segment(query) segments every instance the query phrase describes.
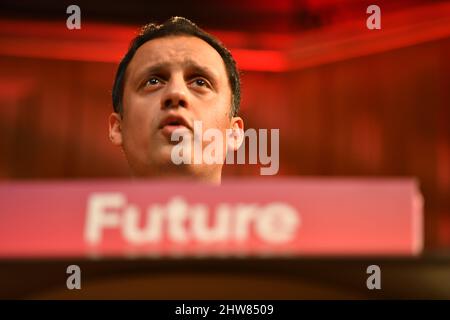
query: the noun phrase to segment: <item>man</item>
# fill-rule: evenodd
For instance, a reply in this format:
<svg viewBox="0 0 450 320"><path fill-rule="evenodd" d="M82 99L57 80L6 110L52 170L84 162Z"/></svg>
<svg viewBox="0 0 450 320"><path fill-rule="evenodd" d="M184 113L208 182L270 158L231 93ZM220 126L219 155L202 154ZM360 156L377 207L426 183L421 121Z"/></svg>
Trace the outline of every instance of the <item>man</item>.
<svg viewBox="0 0 450 320"><path fill-rule="evenodd" d="M109 128L110 138L113 144L121 147L126 157L133 176L142 178L151 177L159 178L168 177L187 178L216 184L220 184L223 164L227 152L236 150L242 140L244 125L243 121L238 115L240 100L240 80L234 59L226 48L216 39L185 18L175 17L160 25L151 24L143 27L140 34L133 40L128 51L118 67L112 94L114 111L109 117ZM195 140L200 138L202 151L207 145L203 136L194 136L194 125L197 129L200 123L202 130L215 129L222 133L225 142L231 135L232 143L224 143L224 153L219 153L222 161L215 163L208 163L204 161L178 164L174 162L174 148L185 139L192 148ZM180 140L173 138L182 135Z"/></svg>

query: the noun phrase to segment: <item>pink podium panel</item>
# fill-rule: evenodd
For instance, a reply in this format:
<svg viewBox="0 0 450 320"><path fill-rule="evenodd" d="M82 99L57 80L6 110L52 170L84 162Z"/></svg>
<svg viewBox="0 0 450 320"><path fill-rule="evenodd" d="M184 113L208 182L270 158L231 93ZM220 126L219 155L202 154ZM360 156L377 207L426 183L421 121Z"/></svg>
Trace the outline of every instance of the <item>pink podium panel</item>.
<svg viewBox="0 0 450 320"><path fill-rule="evenodd" d="M89 180L68 182L0 182L0 258L113 257L237 257L258 256L269 257L318 256L393 255L412 256L421 253L423 242L423 225L422 198L414 179L306 179L238 180L225 181L220 187L182 182Z"/></svg>

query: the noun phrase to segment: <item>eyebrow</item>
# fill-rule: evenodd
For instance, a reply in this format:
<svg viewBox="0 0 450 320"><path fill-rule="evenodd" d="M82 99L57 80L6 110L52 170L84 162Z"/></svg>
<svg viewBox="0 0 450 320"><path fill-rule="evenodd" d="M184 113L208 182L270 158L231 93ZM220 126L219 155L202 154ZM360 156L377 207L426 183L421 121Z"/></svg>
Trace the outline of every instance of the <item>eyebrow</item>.
<svg viewBox="0 0 450 320"><path fill-rule="evenodd" d="M206 66L201 65L191 59L187 59L182 62L183 67L188 68L192 72L200 74L205 76L212 82L213 86L217 86L217 83L219 78L217 73L210 68ZM141 79L152 74L156 74L161 73L171 67L171 62L162 62L160 63L153 64L146 67L142 70L136 73L136 78Z"/></svg>

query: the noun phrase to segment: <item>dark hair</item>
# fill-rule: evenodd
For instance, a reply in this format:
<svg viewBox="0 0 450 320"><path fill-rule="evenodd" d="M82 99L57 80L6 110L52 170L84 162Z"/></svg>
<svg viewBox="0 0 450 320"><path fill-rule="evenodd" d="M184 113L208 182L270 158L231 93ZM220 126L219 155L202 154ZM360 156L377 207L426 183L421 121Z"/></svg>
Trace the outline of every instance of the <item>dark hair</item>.
<svg viewBox="0 0 450 320"><path fill-rule="evenodd" d="M120 63L117 70L112 93L112 99L114 111L122 115L123 113L123 106L122 102L123 98L124 81L126 69L136 52L138 48L148 41L158 38L175 35L188 35L200 38L210 45L220 54L225 65L232 94L232 100L231 115L234 116L238 115L240 104L240 81L238 72L235 61L230 53L219 40L204 31L188 19L181 17L173 17L159 25L151 23L142 27L140 33L132 40L128 51Z"/></svg>

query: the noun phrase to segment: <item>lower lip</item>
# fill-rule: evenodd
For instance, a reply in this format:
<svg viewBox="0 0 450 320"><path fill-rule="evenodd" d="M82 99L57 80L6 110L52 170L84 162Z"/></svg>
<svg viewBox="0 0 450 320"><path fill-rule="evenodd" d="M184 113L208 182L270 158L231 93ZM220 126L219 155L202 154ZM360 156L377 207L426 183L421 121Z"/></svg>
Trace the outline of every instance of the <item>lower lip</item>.
<svg viewBox="0 0 450 320"><path fill-rule="evenodd" d="M182 125L166 125L160 129L163 134L164 135L169 138L173 136L172 135L175 131L176 130L180 130L180 133L187 131L188 133L189 129L186 126Z"/></svg>

